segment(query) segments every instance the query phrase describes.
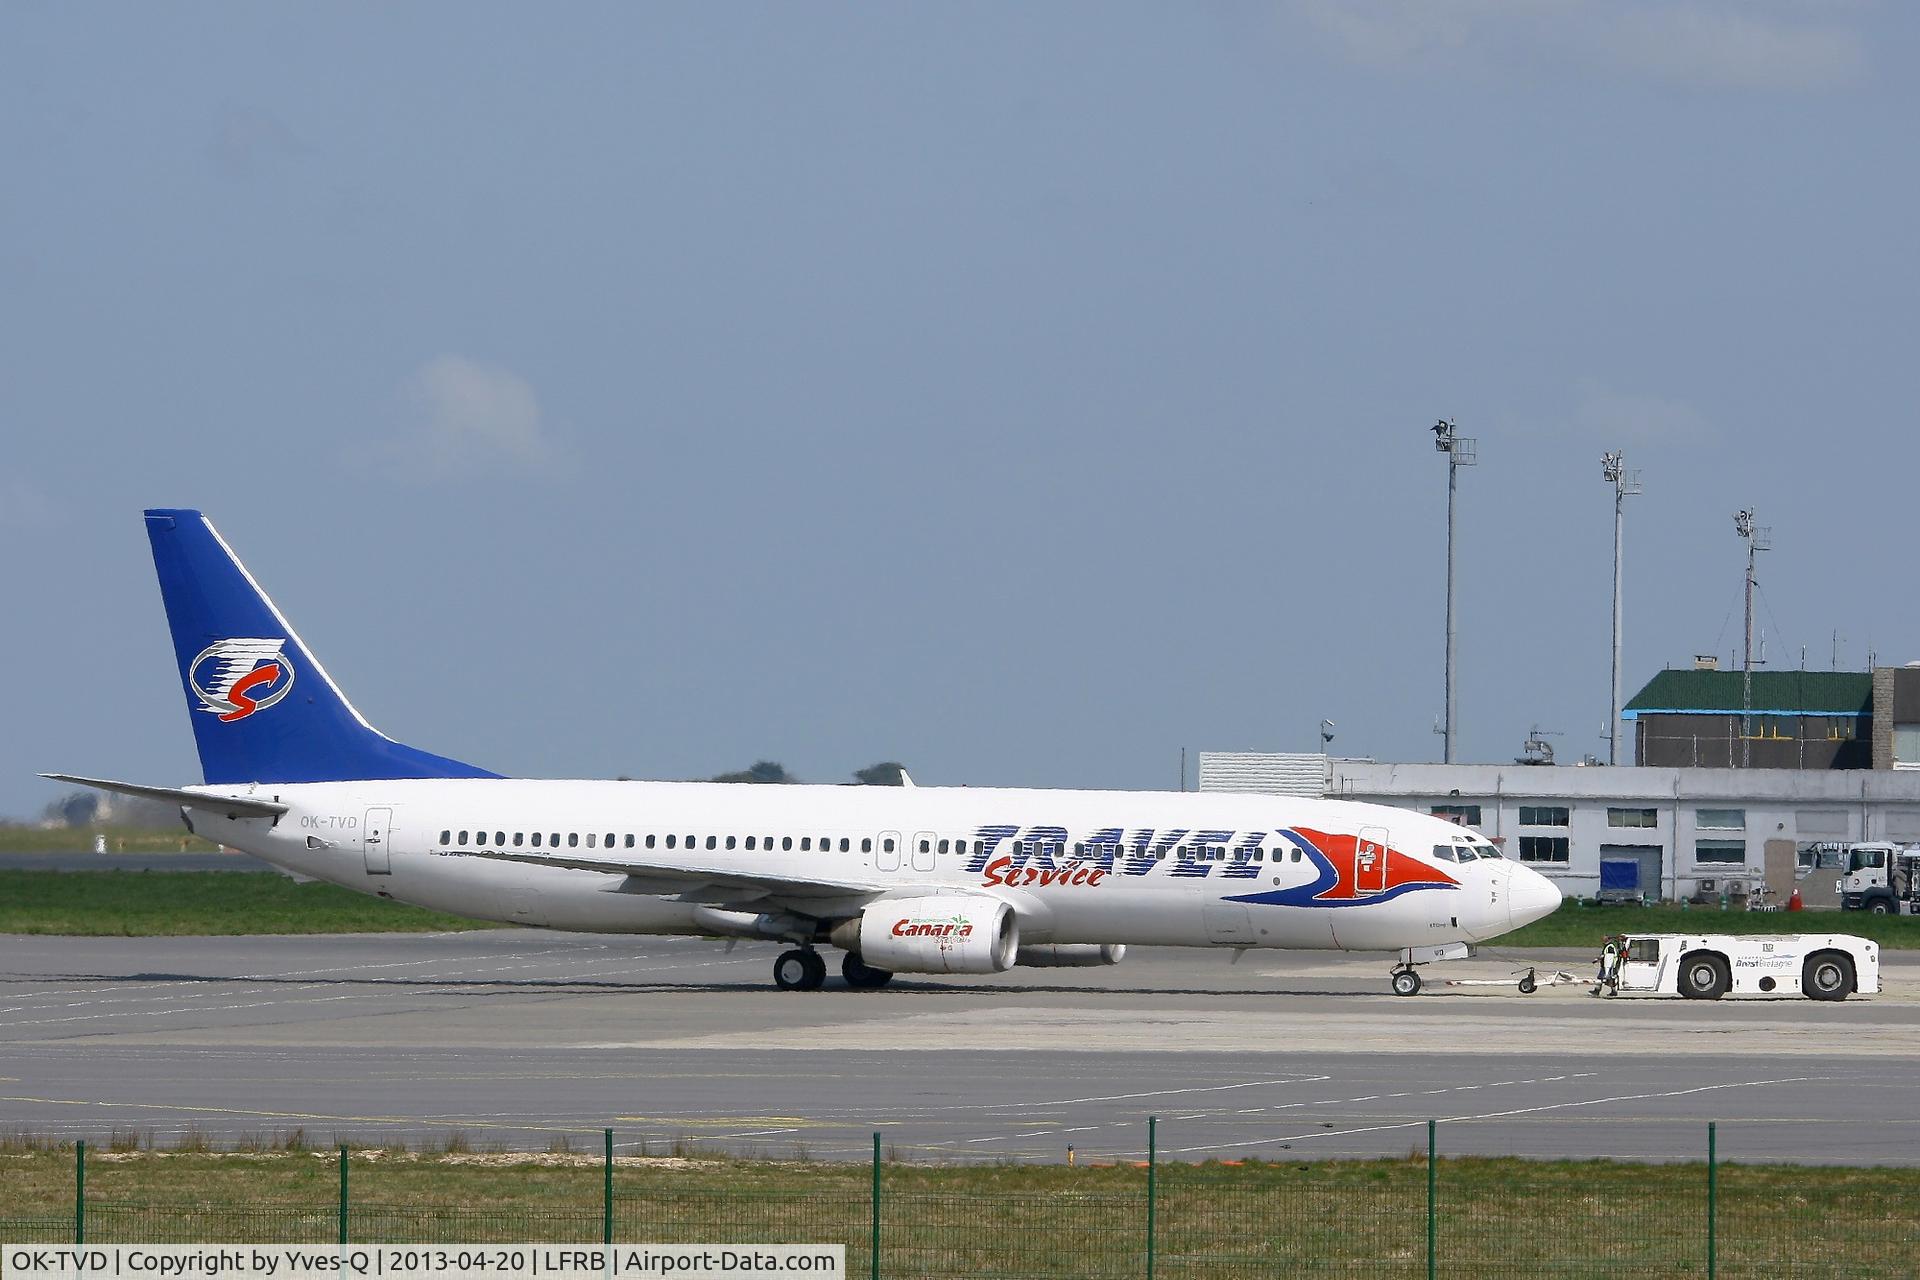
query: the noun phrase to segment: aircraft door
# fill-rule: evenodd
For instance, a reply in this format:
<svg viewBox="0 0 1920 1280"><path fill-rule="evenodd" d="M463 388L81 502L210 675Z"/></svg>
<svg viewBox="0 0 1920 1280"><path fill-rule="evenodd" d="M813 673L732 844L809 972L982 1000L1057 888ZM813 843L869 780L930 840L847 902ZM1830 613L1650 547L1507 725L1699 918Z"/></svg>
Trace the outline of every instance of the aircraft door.
<svg viewBox="0 0 1920 1280"><path fill-rule="evenodd" d="M384 807L379 807L366 810L362 831L365 872L370 875L385 875L391 873L389 846L392 809Z"/></svg>
<svg viewBox="0 0 1920 1280"><path fill-rule="evenodd" d="M880 834L878 846L875 855L875 869L884 872L898 871L901 865L900 836L898 832L888 831Z"/></svg>
<svg viewBox="0 0 1920 1280"><path fill-rule="evenodd" d="M1387 882L1387 864L1388 832L1385 828L1367 827L1360 830L1355 847L1354 885L1356 894L1368 895L1383 892Z"/></svg>
<svg viewBox="0 0 1920 1280"><path fill-rule="evenodd" d="M935 868L936 834L929 832L917 833L910 855L912 869L917 872L932 872Z"/></svg>

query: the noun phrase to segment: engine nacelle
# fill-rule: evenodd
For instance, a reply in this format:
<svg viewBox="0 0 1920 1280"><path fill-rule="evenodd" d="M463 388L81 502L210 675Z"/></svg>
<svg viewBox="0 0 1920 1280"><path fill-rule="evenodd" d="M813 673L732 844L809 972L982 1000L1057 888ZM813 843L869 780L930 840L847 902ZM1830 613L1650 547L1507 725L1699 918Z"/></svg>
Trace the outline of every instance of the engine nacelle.
<svg viewBox="0 0 1920 1280"><path fill-rule="evenodd" d="M1124 957L1126 948L1124 944L1042 944L1019 947L1014 964L1024 967L1093 967L1119 964Z"/></svg>
<svg viewBox="0 0 1920 1280"><path fill-rule="evenodd" d="M837 945L856 951L866 965L898 973L995 973L1010 969L1018 952L1018 922L1013 908L1005 902L972 894L883 899L865 908L862 915L835 928L830 936Z"/></svg>

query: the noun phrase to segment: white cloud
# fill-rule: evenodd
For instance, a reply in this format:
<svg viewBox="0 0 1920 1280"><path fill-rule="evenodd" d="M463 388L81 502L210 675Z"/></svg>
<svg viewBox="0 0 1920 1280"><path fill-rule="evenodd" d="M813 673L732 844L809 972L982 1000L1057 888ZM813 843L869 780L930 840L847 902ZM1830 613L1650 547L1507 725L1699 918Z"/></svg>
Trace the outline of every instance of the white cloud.
<svg viewBox="0 0 1920 1280"><path fill-rule="evenodd" d="M556 452L547 431L534 390L526 380L507 370L451 354L439 356L420 367L409 379L406 390L411 421L396 443L398 451L443 473L496 465L543 466L556 461Z"/></svg>
<svg viewBox="0 0 1920 1280"><path fill-rule="evenodd" d="M1708 89L1799 90L1830 87L1859 80L1867 66L1866 46L1858 30L1833 20L1833 6L1817 6L1818 18L1809 21L1807 5L1764 0L1738 4L1723 0L1423 0L1294 0L1293 10L1356 63L1382 68L1543 67L1572 62L1649 79Z"/></svg>

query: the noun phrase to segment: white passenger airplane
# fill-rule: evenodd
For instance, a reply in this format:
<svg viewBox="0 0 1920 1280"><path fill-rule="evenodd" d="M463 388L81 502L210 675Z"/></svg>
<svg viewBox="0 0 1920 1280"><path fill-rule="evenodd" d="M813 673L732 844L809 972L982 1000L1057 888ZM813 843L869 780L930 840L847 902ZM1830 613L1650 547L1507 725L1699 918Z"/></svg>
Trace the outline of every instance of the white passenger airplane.
<svg viewBox="0 0 1920 1280"><path fill-rule="evenodd" d="M508 779L397 743L374 730L353 707L201 512L151 509L145 517L206 784L172 789L52 773L48 778L177 803L190 830L301 875L464 916L573 930L782 940L794 945L774 962L781 989L818 989L826 976L821 943L844 949L841 975L854 988L883 986L894 973L994 973L1016 966L1085 966L1118 963L1127 944L1398 951L1390 985L1401 996L1421 990L1415 965L1449 958L1556 910L1562 895L1543 875L1503 858L1486 838L1450 822L1394 808L1335 801L1232 794Z"/></svg>

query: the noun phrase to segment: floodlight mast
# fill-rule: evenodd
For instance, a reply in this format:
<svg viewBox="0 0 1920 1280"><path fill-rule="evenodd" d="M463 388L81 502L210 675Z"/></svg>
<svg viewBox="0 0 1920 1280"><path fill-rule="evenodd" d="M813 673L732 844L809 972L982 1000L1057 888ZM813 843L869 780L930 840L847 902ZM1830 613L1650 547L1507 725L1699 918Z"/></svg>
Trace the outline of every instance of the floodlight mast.
<svg viewBox="0 0 1920 1280"><path fill-rule="evenodd" d="M1751 679L1753 664L1753 596L1756 583L1755 562L1757 554L1771 549L1771 528L1755 526L1753 508L1735 512L1734 519L1737 535L1747 542L1747 560L1745 580L1745 615L1743 671L1743 713L1741 727L1741 767L1750 767L1750 745L1752 737L1752 692Z"/></svg>
<svg viewBox="0 0 1920 1280"><path fill-rule="evenodd" d="M1622 701L1622 662L1623 534L1624 499L1642 493L1638 472L1626 473L1623 464L1623 452L1617 450L1603 454L1603 476L1614 488L1614 561L1613 580L1611 694L1609 728L1609 765L1618 765L1619 743Z"/></svg>
<svg viewBox="0 0 1920 1280"><path fill-rule="evenodd" d="M1458 437L1455 422L1441 419L1430 429L1436 436L1436 450L1448 454L1448 499L1447 516L1444 729L1443 734L1443 762L1454 763L1457 740L1455 589L1455 543L1457 472L1460 467L1477 465L1477 439Z"/></svg>

